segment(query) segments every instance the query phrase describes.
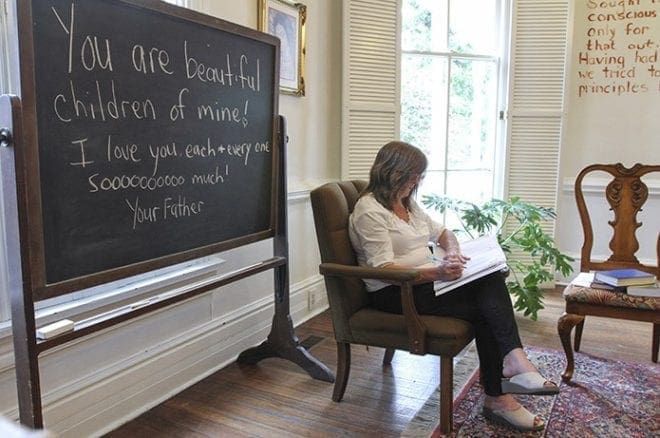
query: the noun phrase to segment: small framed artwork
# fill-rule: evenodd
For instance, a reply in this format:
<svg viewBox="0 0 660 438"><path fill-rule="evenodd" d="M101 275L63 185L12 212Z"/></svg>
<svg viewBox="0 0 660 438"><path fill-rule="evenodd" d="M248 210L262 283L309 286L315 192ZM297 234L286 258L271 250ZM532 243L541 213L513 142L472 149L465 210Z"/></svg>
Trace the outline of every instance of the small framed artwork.
<svg viewBox="0 0 660 438"><path fill-rule="evenodd" d="M289 0L259 0L259 30L275 36L281 40L280 53L280 92L301 96L305 96L304 70L306 5Z"/></svg>

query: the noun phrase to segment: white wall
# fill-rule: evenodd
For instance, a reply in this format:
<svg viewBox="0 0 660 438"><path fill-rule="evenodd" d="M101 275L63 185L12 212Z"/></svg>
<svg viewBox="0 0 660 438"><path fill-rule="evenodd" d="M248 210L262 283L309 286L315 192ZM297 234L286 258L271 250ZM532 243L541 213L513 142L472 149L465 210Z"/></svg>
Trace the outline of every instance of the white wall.
<svg viewBox="0 0 660 438"><path fill-rule="evenodd" d="M566 120L561 151L561 170L558 202L557 241L561 250L578 257L582 243L582 232L574 199L573 183L579 171L588 165L598 163L606 164L620 162L629 167L636 163L660 164L660 142L656 123L660 118L660 72L650 73L649 68L660 69L660 9L650 1L640 1L638 6L622 6L615 2L579 2L573 2L572 39L567 77ZM659 228L660 206L660 176L646 179L649 189L649 198L646 209L637 217L646 225L639 230L637 237L640 242L639 259L647 263L657 263L655 245ZM596 218L614 218L609 207L595 191L606 184L603 174L589 180L591 188L587 191L587 202L596 206ZM611 230L604 219L598 219L602 223L595 232L605 237L594 243L594 258L602 258L607 253ZM649 14L650 18L626 18ZM618 18L621 13L625 19L612 19L609 14ZM608 67L609 72L604 72L603 67Z"/></svg>
<svg viewBox="0 0 660 438"><path fill-rule="evenodd" d="M112 429L234 360L240 352L263 341L269 332L273 311L273 288L272 273L268 272L246 279L205 295L49 351L40 357L42 394L46 426L65 437L94 436ZM280 113L287 118L289 139L288 158L291 314L295 324L307 319L325 308L326 303L322 278L318 273L319 258L308 194L310 189L328 180L339 178L340 152L341 2L334 0L307 1L306 97L280 96ZM5 330L0 336L0 415L17 418L17 407L11 338ZM257 1L203 0L198 3L202 11L253 28L257 28ZM271 241L265 241L227 252L222 256L226 261L221 270L226 272L267 258L272 254Z"/></svg>

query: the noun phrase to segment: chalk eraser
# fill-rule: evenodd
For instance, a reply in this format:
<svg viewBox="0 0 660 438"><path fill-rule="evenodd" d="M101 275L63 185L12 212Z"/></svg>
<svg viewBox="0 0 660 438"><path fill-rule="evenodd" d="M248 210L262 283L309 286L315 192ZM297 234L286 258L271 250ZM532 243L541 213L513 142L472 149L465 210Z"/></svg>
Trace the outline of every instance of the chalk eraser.
<svg viewBox="0 0 660 438"><path fill-rule="evenodd" d="M64 319L37 329L37 338L42 339L49 339L64 333L69 332L74 330L74 322L68 319Z"/></svg>

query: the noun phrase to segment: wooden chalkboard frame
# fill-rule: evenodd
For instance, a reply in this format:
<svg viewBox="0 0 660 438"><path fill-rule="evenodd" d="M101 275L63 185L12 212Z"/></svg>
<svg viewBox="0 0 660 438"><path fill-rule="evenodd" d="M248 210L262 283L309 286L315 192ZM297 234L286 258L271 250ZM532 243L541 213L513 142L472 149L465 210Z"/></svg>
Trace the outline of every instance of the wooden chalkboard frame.
<svg viewBox="0 0 660 438"><path fill-rule="evenodd" d="M19 42L23 97L0 95L0 175L3 179L2 192L5 208L3 212L7 234L9 287L11 296L13 338L20 420L22 424L34 428L43 428L38 354L76 339L210 291L222 286L270 269L274 270L275 310L270 334L262 344L244 351L238 358L239 362L253 364L267 357L280 357L294 362L316 379L333 382L335 378L328 368L309 354L295 336L290 315L288 261L286 165L286 120L277 114L279 83L279 39L244 27L155 0L111 0L117 4L165 13L205 26L209 26L271 44L275 47L273 63L272 162L270 226L267 230L144 261L51 284L45 282L43 226L40 183L34 67L35 63L32 33L26 30L31 24L31 0L16 0L19 17ZM267 238L273 238L273 257L195 286L188 292L165 298L157 298L142 307L125 309L99 321L76 325L74 330L48 340L36 340L35 302L111 281L236 247Z"/></svg>
<svg viewBox="0 0 660 438"><path fill-rule="evenodd" d="M21 80L22 122L24 131L21 148L16 151L16 159L20 168L19 175L23 182L19 187L22 216L21 221L27 239L23 239L21 252L27 276L24 280L35 301L43 300L100 284L150 271L273 237L276 205L275 193L277 181L275 157L273 152L271 207L270 229L224 241L218 242L176 253L54 283L48 283L46 276L42 193L40 183L40 166L36 92L35 81L35 52L32 27L32 0L17 2ZM209 27L272 45L275 69L279 72L279 40L267 34L187 9L156 0L111 0L130 8L136 8L168 15L202 26ZM273 116L271 143L275 149L276 135L276 122L279 95L277 78L273 78L272 86Z"/></svg>

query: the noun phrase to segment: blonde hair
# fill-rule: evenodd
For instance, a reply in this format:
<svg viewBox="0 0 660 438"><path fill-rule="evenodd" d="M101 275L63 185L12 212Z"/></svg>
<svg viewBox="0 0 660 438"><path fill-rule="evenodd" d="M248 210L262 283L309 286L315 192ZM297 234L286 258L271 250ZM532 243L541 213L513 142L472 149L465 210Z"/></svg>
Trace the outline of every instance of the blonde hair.
<svg viewBox="0 0 660 438"><path fill-rule="evenodd" d="M399 141L393 141L384 145L379 151L371 168L369 182L362 194L372 193L376 200L386 208L391 210L397 194L401 191L414 175L420 175L425 172L428 162L424 153L416 147L405 142ZM411 192L411 194L402 200L404 207L410 208L410 197L414 195L419 187L417 183Z"/></svg>

